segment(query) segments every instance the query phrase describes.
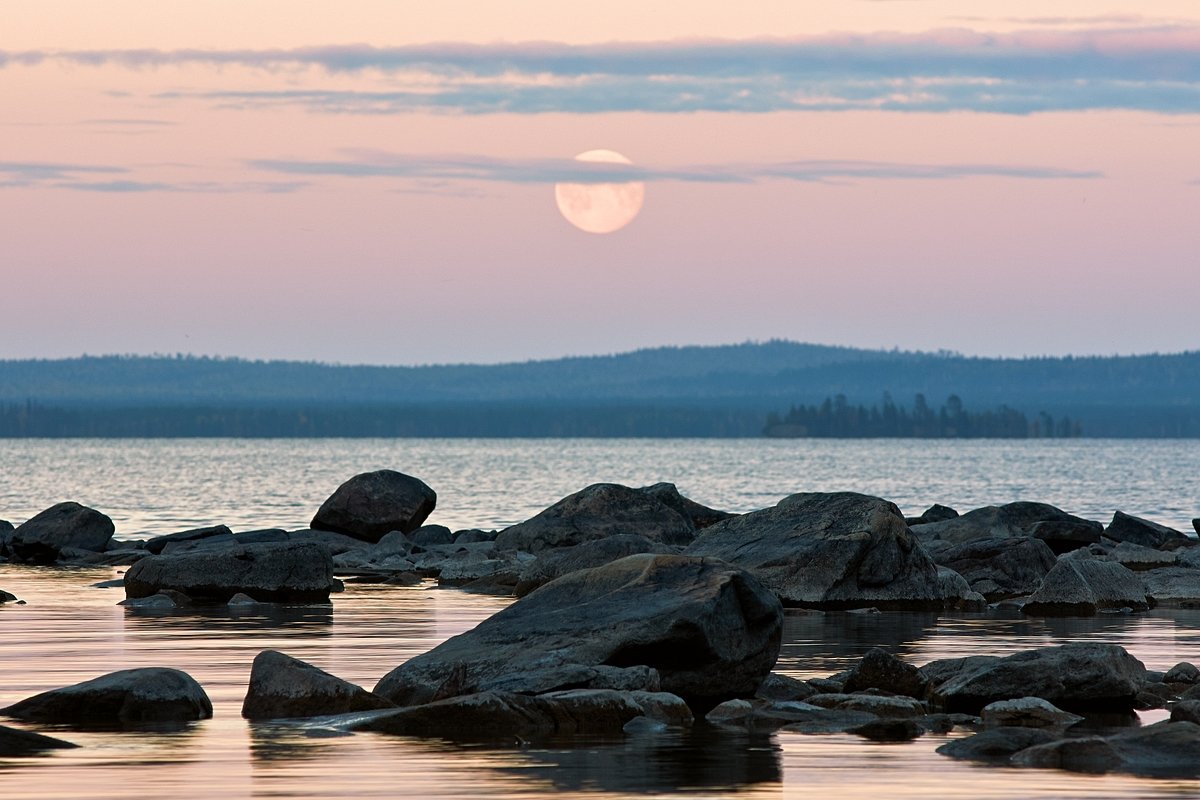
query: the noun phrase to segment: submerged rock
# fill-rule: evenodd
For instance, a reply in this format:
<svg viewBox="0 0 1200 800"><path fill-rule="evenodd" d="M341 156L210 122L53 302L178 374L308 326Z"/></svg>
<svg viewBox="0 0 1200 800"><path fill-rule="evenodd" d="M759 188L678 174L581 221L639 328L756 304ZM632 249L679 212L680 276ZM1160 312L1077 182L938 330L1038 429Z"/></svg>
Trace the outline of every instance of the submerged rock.
<svg viewBox="0 0 1200 800"><path fill-rule="evenodd" d="M340 486L321 506L311 523L311 529L339 532L369 542L375 542L391 531L398 530L407 534L419 528L436 507L436 493L419 479L393 470L380 470L354 476Z"/></svg>
<svg viewBox="0 0 1200 800"><path fill-rule="evenodd" d="M185 672L167 668L140 668L113 672L85 682L41 693L0 710L0 714L28 721L83 727L115 728L161 723L179 723L209 718L213 715L211 702L200 685Z"/></svg>
<svg viewBox="0 0 1200 800"><path fill-rule="evenodd" d="M991 601L1029 594L1040 586L1043 579L1056 563L1055 555L1049 546L1038 538L1020 537L991 537L968 541L941 551L936 556L936 563L954 570L963 576L973 589Z"/></svg>
<svg viewBox="0 0 1200 800"><path fill-rule="evenodd" d="M849 492L796 494L782 500L775 507L735 517L706 529L684 552L689 555L720 558L749 570L763 581L786 604L825 608L941 609L944 603L936 566L909 531L897 506L879 498Z"/></svg>
<svg viewBox="0 0 1200 800"><path fill-rule="evenodd" d="M285 542L234 546L212 550L205 549L174 555L150 556L135 563L125 575L126 596L132 598L151 596L164 589L176 589L198 600L226 602L240 591L260 601L307 603L326 602L333 587L332 560L328 550L318 544Z"/></svg>
<svg viewBox="0 0 1200 800"><path fill-rule="evenodd" d="M11 602L16 601L19 599L14 595L0 589L0 603Z"/></svg>
<svg viewBox="0 0 1200 800"><path fill-rule="evenodd" d="M1118 510L1104 533L1107 538L1120 542L1127 542L1157 549L1169 549L1190 543L1188 538L1181 532L1160 524L1124 513Z"/></svg>
<svg viewBox="0 0 1200 800"><path fill-rule="evenodd" d="M1068 738L1028 748L1014 755L1011 763L1021 766L1052 768L1091 773L1122 772L1154 777L1194 777L1200 774L1200 725L1186 721L1165 721L1144 727L1122 732L1106 737Z"/></svg>
<svg viewBox="0 0 1200 800"><path fill-rule="evenodd" d="M253 720L306 717L337 714L394 707L393 703L307 663L273 650L259 652L252 665L248 689L242 708L242 717Z"/></svg>
<svg viewBox="0 0 1200 800"><path fill-rule="evenodd" d="M43 511L16 528L12 533L9 542L9 548L17 559L28 563L45 564L52 563L58 559L62 550L66 548L99 553L105 550L112 538L115 528L110 518L100 512L74 502L63 502Z"/></svg>
<svg viewBox="0 0 1200 800"><path fill-rule="evenodd" d="M1129 608L1135 611L1148 610L1149 604L1142 581L1132 571L1117 563L1103 562L1087 557L1064 557L1047 573L1040 586L1022 607L1022 612L1030 616L1093 615L1099 610Z"/></svg>
<svg viewBox="0 0 1200 800"><path fill-rule="evenodd" d="M0 758L17 757L31 755L55 749L75 748L77 745L63 740L11 727L0 725Z"/></svg>
<svg viewBox="0 0 1200 800"><path fill-rule="evenodd" d="M1016 753L1031 747L1055 741L1057 737L1047 730L1027 727L1001 727L984 731L974 735L954 740L937 748L936 752L955 759L1004 764Z"/></svg>
<svg viewBox="0 0 1200 800"><path fill-rule="evenodd" d="M530 519L501 531L495 539L498 549L539 553L550 548L569 547L622 534L636 534L654 542L670 545L685 545L694 539L695 527L691 520L650 493L615 484L594 484L559 501Z"/></svg>
<svg viewBox="0 0 1200 800"><path fill-rule="evenodd" d="M379 682L374 691L400 705L422 704L438 697L493 691L540 693L567 687L638 689L658 686L704 707L726 699L752 696L776 661L782 634L782 610L776 598L747 572L719 561L679 556L641 554L563 576L514 603L469 631L394 669Z"/></svg>

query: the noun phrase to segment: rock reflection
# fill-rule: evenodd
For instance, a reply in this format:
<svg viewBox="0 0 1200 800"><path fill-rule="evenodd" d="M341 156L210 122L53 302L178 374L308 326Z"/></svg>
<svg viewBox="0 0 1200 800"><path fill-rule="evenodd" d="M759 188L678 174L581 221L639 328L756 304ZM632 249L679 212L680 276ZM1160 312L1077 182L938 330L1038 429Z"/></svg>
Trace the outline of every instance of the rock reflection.
<svg viewBox="0 0 1200 800"><path fill-rule="evenodd" d="M876 613L830 612L813 614L788 614L785 618L782 650L776 670L782 672L801 672L807 675L824 675L848 668L872 647L881 647L908 661L915 654L917 645L936 631L939 619L938 613Z"/></svg>
<svg viewBox="0 0 1200 800"><path fill-rule="evenodd" d="M202 605L171 609L124 607L126 626L135 628L152 625L156 631L175 629L193 631L199 625L212 630L251 631L276 628L284 626L306 628L314 635L328 635L328 631L321 629L330 627L334 620L333 607L329 605L295 605L262 604L248 607L231 607L220 605L206 606Z"/></svg>

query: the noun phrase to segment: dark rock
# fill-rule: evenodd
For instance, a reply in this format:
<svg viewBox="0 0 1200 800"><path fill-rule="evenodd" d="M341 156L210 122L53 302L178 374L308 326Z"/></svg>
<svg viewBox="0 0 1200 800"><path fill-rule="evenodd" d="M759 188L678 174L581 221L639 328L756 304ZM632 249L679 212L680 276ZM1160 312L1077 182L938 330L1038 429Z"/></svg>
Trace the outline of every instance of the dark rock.
<svg viewBox="0 0 1200 800"><path fill-rule="evenodd" d="M961 675L986 665L994 664L1002 659L997 656L976 655L964 657L944 659L931 662L919 668L921 675L929 681L930 690L935 687Z"/></svg>
<svg viewBox="0 0 1200 800"><path fill-rule="evenodd" d="M700 530L736 515L726 512L712 509L681 495L673 483L662 482L646 487L642 487L637 490L654 498L676 511L682 516L690 520L695 530Z"/></svg>
<svg viewBox="0 0 1200 800"><path fill-rule="evenodd" d="M408 538L413 544L426 547L433 545L449 545L455 543L455 537L448 527L438 525L425 525L408 534Z"/></svg>
<svg viewBox="0 0 1200 800"><path fill-rule="evenodd" d="M1172 722L1183 721L1195 723L1200 723L1200 700L1193 699L1191 700L1184 700L1177 703L1172 707L1170 719Z"/></svg>
<svg viewBox="0 0 1200 800"><path fill-rule="evenodd" d="M850 710L831 710L813 706L813 710L804 712L802 718L784 725L781 730L795 733L810 734L828 734L845 732L879 720L874 715L866 712ZM802 717L798 711L795 716Z"/></svg>
<svg viewBox="0 0 1200 800"><path fill-rule="evenodd" d="M15 529L12 523L5 520L0 519L0 534L13 531Z"/></svg>
<svg viewBox="0 0 1200 800"><path fill-rule="evenodd" d="M6 726L0 725L0 758L18 757L37 754L48 750L74 748L78 746L66 741Z"/></svg>
<svg viewBox="0 0 1200 800"><path fill-rule="evenodd" d="M180 723L212 717L212 705L204 691L196 681L182 671L166 668L141 668L113 672L85 682L39 694L0 710L0 714L32 722L103 728L134 726L159 723Z"/></svg>
<svg viewBox="0 0 1200 800"><path fill-rule="evenodd" d="M311 523L312 529L334 531L370 542L374 542L395 529L408 534L420 527L436 507L436 493L419 479L391 470L380 470L354 476L339 487L321 506Z"/></svg>
<svg viewBox="0 0 1200 800"><path fill-rule="evenodd" d="M570 690L533 696L499 692L483 692L454 697L374 716L355 726L354 730L366 730L407 736L434 737L458 741L528 741L580 736L622 736L626 725L636 718L643 717L677 727L691 726L692 714L682 699L666 693L602 690Z"/></svg>
<svg viewBox="0 0 1200 800"><path fill-rule="evenodd" d="M888 742L896 742L909 741L921 737L926 732L923 726L913 719L881 719L850 729L848 732L873 741Z"/></svg>
<svg viewBox="0 0 1200 800"><path fill-rule="evenodd" d="M657 685L694 703L708 707L728 698L752 696L775 663L781 641L782 611L777 600L752 576L734 566L711 560L678 556L641 554L561 577L501 611L472 629L390 671L374 691L400 705L422 704L436 697L455 672L463 674L452 694L494 691L537 693L568 687L635 689Z"/></svg>
<svg viewBox="0 0 1200 800"><path fill-rule="evenodd" d="M948 567L937 566L939 590L945 604L945 608L966 611L979 611L986 610L988 602L984 595L974 591L964 577Z"/></svg>
<svg viewBox="0 0 1200 800"><path fill-rule="evenodd" d="M1147 596L1157 605L1191 607L1200 602L1200 569L1184 566L1152 569L1138 574Z"/></svg>
<svg viewBox="0 0 1200 800"><path fill-rule="evenodd" d="M594 484L561 500L532 518L502 531L496 537L497 548L504 550L520 550L537 553L550 548L567 547L620 534L637 534L657 543L683 545L692 541L695 531L691 520L646 492L615 484Z"/></svg>
<svg viewBox="0 0 1200 800"><path fill-rule="evenodd" d="M684 553L723 559L753 572L787 604L829 608L939 609L944 605L936 566L907 528L897 506L881 499L854 493L793 494L774 507L728 519L703 531Z"/></svg>
<svg viewBox="0 0 1200 800"><path fill-rule="evenodd" d="M420 576L411 572L400 572L388 578L383 582L391 585L406 586L417 586L422 584L424 579Z"/></svg>
<svg viewBox="0 0 1200 800"><path fill-rule="evenodd" d="M1140 710L1165 708L1172 702L1178 699L1175 691L1165 684L1147 681L1136 696L1134 708Z"/></svg>
<svg viewBox="0 0 1200 800"><path fill-rule="evenodd" d="M455 532L453 540L455 544L462 544L480 542L494 542L497 534L495 531L485 531L477 529L469 529Z"/></svg>
<svg viewBox="0 0 1200 800"><path fill-rule="evenodd" d="M0 603L10 602L19 600L16 596L12 594L2 590L0 590Z"/></svg>
<svg viewBox="0 0 1200 800"><path fill-rule="evenodd" d="M11 534L9 548L17 559L28 563L47 564L57 560L63 547L94 552L103 552L111 541L114 531L114 526L110 518L95 510L73 502L63 502L43 511L16 528Z"/></svg>
<svg viewBox="0 0 1200 800"><path fill-rule="evenodd" d="M1141 571L1164 567L1173 566L1178 562L1178 555L1173 552L1159 550L1123 541L1100 559L1118 563L1130 570Z"/></svg>
<svg viewBox="0 0 1200 800"><path fill-rule="evenodd" d="M844 682L833 678L810 678L805 682L819 693L826 694L838 694L843 692Z"/></svg>
<svg viewBox="0 0 1200 800"><path fill-rule="evenodd" d="M938 564L954 570L963 576L973 589L991 601L1028 594L1039 587L1043 579L1056 563L1055 555L1047 544L1035 538L1023 537L1005 537L975 539L940 551L936 558Z"/></svg>
<svg viewBox="0 0 1200 800"><path fill-rule="evenodd" d="M1187 543L1187 537L1181 532L1154 522L1126 514L1118 510L1103 534L1110 539L1120 542L1127 542L1157 549Z"/></svg>
<svg viewBox="0 0 1200 800"><path fill-rule="evenodd" d="M1194 529L1199 536L1200 534L1200 518L1193 518L1192 523Z"/></svg>
<svg viewBox="0 0 1200 800"><path fill-rule="evenodd" d="M333 587L332 560L327 549L317 544L285 542L234 546L210 551L205 549L174 555L151 556L135 563L125 575L125 590L128 598L145 597L166 589L178 589L194 599L226 602L239 591L261 601L307 603L326 602Z"/></svg>
<svg viewBox="0 0 1200 800"><path fill-rule="evenodd" d="M811 720L814 716L828 714L828 710L800 701L777 701L734 699L719 704L705 715L705 720L711 724L726 727L743 728L757 732L769 732L789 724Z"/></svg>
<svg viewBox="0 0 1200 800"><path fill-rule="evenodd" d="M802 701L817 693L807 682L787 676L772 672L763 681L754 697L772 701Z"/></svg>
<svg viewBox="0 0 1200 800"><path fill-rule="evenodd" d="M1119 564L1087 558L1064 557L1047 573L1040 588L1032 594L1022 608L1023 613L1033 616L1094 615L1098 610L1129 608L1136 611L1148 610L1149 604L1142 581L1130 570Z"/></svg>
<svg viewBox="0 0 1200 800"><path fill-rule="evenodd" d="M159 555L168 544L184 542L195 542L215 536L232 536L232 532L225 524L182 531L153 538L146 541L144 547L152 554Z"/></svg>
<svg viewBox="0 0 1200 800"><path fill-rule="evenodd" d="M936 752L955 759L995 763L1007 763L1014 754L1027 748L1055 741L1055 735L1043 729L1024 727L1002 727L984 731L971 736L954 740L937 748Z"/></svg>
<svg viewBox="0 0 1200 800"><path fill-rule="evenodd" d="M1165 721L1102 738L1067 739L1030 748L1015 755L1012 763L1023 766L1059 768L1073 771L1097 773L1116 771L1155 777L1194 777L1200 774L1200 725L1187 721Z"/></svg>
<svg viewBox="0 0 1200 800"><path fill-rule="evenodd" d="M956 518L960 515L956 510L950 507L939 504L934 504L927 509L919 516L905 519L910 526L943 521Z"/></svg>
<svg viewBox="0 0 1200 800"><path fill-rule="evenodd" d="M1180 662L1169 669L1162 678L1165 683L1188 684L1195 684L1200 682L1200 670L1196 666L1189 662Z"/></svg>
<svg viewBox="0 0 1200 800"><path fill-rule="evenodd" d="M181 593L175 592L161 591L153 595L135 598L127 598L117 604L125 607L149 610L167 610L176 609L188 605L188 603L181 603L173 596Z"/></svg>
<svg viewBox="0 0 1200 800"><path fill-rule="evenodd" d="M869 713L879 718L894 719L904 719L922 717L926 714L926 709L921 702L907 696L890 696L870 694L817 694L805 701L809 704L828 709Z"/></svg>
<svg viewBox="0 0 1200 800"><path fill-rule="evenodd" d="M312 542L322 545L335 557L352 551L361 550L366 551L371 549L369 544L358 538L327 530L300 529L296 531L288 532L284 540L295 542ZM237 534L238 541L248 543L240 538L248 534Z"/></svg>
<svg viewBox="0 0 1200 800"><path fill-rule="evenodd" d="M953 519L914 526L913 533L924 543L943 541L953 545L976 539L1032 536L1034 527L1038 522L1055 522L1078 523L1091 526L1098 531L1102 530L1101 524L1076 517L1048 504L1022 501L999 506L989 506L973 510Z"/></svg>
<svg viewBox="0 0 1200 800"><path fill-rule="evenodd" d="M617 534L606 538L586 542L570 547L542 550L537 559L522 569L516 589L516 596L523 596L554 579L578 570L600 566L630 555L642 553L670 553L670 547L635 534Z"/></svg>
<svg viewBox="0 0 1200 800"><path fill-rule="evenodd" d="M931 691L934 705L947 712L978 713L983 707L995 701L1032 696L1044 699L1063 709L1075 712L1130 710L1145 680L1145 666L1120 646L1094 643L1071 643L1063 646L1040 648L993 660L988 657L957 659L959 668L942 673L951 675L943 682L936 682ZM933 678L928 664L924 671L927 677Z"/></svg>
<svg viewBox="0 0 1200 800"><path fill-rule="evenodd" d="M878 689L895 694L918 698L923 697L928 687L928 681L916 666L909 664L879 648L871 648L851 671L844 684L844 691L850 693L863 691L869 689Z"/></svg>
<svg viewBox="0 0 1200 800"><path fill-rule="evenodd" d="M1015 699L998 701L989 704L981 710L980 715L983 724L991 727L1006 726L1033 727L1039 728L1054 727L1066 727L1082 721L1082 717L1063 711L1042 698L1034 697L1024 697Z"/></svg>
<svg viewBox="0 0 1200 800"><path fill-rule="evenodd" d="M264 650L253 661L248 689L242 708L242 717L253 720L320 716L394 707L393 703L304 662L273 650Z"/></svg>
<svg viewBox="0 0 1200 800"><path fill-rule="evenodd" d="M1056 555L1068 552L1100 542L1102 537L1102 529L1097 523L1090 521L1058 520L1048 520L1035 523L1030 532L1032 537L1044 541Z"/></svg>
<svg viewBox="0 0 1200 800"><path fill-rule="evenodd" d="M492 575L478 578L458 586L459 590L467 593L509 597L514 596L519 576L514 572L498 572Z"/></svg>

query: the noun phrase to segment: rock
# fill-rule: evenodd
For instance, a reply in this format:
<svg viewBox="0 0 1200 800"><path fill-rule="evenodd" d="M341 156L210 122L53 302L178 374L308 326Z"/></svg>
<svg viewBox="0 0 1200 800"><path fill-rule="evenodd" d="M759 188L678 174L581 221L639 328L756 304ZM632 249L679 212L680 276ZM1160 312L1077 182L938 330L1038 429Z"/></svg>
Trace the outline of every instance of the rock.
<svg viewBox="0 0 1200 800"><path fill-rule="evenodd" d="M383 582L390 585L407 586L417 586L422 584L424 579L420 576L411 572L402 572L394 575Z"/></svg>
<svg viewBox="0 0 1200 800"><path fill-rule="evenodd" d="M952 609L966 611L979 611L986 610L988 602L984 595L974 591L964 577L948 567L937 566L939 591L947 609Z"/></svg>
<svg viewBox="0 0 1200 800"><path fill-rule="evenodd" d="M920 516L916 517L906 518L906 524L911 526L943 521L956 518L960 515L956 510L950 507L938 504L934 504L924 511Z"/></svg>
<svg viewBox="0 0 1200 800"><path fill-rule="evenodd" d="M997 701L989 704L982 709L980 713L983 724L990 727L1011 726L1044 728L1042 727L1067 727L1083 720L1083 717L1066 712L1039 697L1023 697L1017 699Z"/></svg>
<svg viewBox="0 0 1200 800"><path fill-rule="evenodd" d="M155 555L160 554L167 545L176 543L189 542L194 542L216 536L233 536L232 532L225 524L181 531L176 533L155 537L145 542L145 549Z"/></svg>
<svg viewBox="0 0 1200 800"><path fill-rule="evenodd" d="M752 696L775 663L781 641L782 611L778 601L753 576L733 566L710 560L678 556L642 554L564 576L514 603L468 631L394 669L380 681L374 691L400 705L424 704L439 695L494 691L540 693L564 687L639 688L657 678L662 689L701 706L710 706L729 698ZM462 675L450 693L445 685L457 671Z"/></svg>
<svg viewBox="0 0 1200 800"><path fill-rule="evenodd" d="M1163 722L1105 737L1090 737L1082 739L1066 739L1029 748L1014 755L1012 763L1022 766L1058 768L1073 771L1099 773L1116 771L1155 777L1194 777L1200 774L1200 725L1186 721Z"/></svg>
<svg viewBox="0 0 1200 800"><path fill-rule="evenodd" d="M149 556L130 567L125 577L126 597L134 598L152 595L163 589L176 589L195 599L226 602L240 591L261 601L307 603L326 602L333 587L333 565L328 550L318 544L285 542L247 545L169 555Z"/></svg>
<svg viewBox="0 0 1200 800"><path fill-rule="evenodd" d="M169 610L181 607L181 605L172 595L165 592L161 592L146 597L132 598L128 598L120 602L116 605L134 608L143 609L154 609Z"/></svg>
<svg viewBox="0 0 1200 800"><path fill-rule="evenodd" d="M1045 542L1056 555L1076 550L1100 542L1103 534L1102 527L1097 523L1090 521L1060 520L1048 520L1035 523L1029 532L1032 537Z"/></svg>
<svg viewBox="0 0 1200 800"><path fill-rule="evenodd" d="M226 605L230 607L236 607L255 606L260 605L258 601L244 593L238 592L232 596Z"/></svg>
<svg viewBox="0 0 1200 800"><path fill-rule="evenodd" d="M14 595L0 589L0 603L11 602L16 601L19 599Z"/></svg>
<svg viewBox="0 0 1200 800"><path fill-rule="evenodd" d="M936 558L938 564L956 571L968 581L972 589L991 601L1029 594L1037 589L1046 575L1056 564L1055 555L1047 544L1035 538L1023 537L992 537L971 540L940 551Z"/></svg>
<svg viewBox="0 0 1200 800"><path fill-rule="evenodd" d="M0 758L18 757L37 754L48 750L74 748L78 746L66 741L11 727L0 725Z"/></svg>
<svg viewBox="0 0 1200 800"><path fill-rule="evenodd" d="M1200 682L1200 670L1196 666L1189 662L1180 662L1169 669L1165 674L1162 681L1166 683L1185 684L1195 684Z"/></svg>
<svg viewBox="0 0 1200 800"><path fill-rule="evenodd" d="M408 534L409 540L415 545L423 546L438 545L450 545L455 543L454 535L449 528L439 525L425 525Z"/></svg>
<svg viewBox="0 0 1200 800"><path fill-rule="evenodd" d="M820 694L810 697L806 702L812 705L828 709L869 713L877 717L889 719L904 719L922 717L927 713L922 703L910 697L866 694L840 694Z"/></svg>
<svg viewBox="0 0 1200 800"><path fill-rule="evenodd" d="M502 550L521 550L535 554L549 548L568 547L621 534L636 534L657 543L682 546L692 541L695 531L691 520L646 492L615 484L594 484L561 500L532 518L502 531L496 536L496 546Z"/></svg>
<svg viewBox="0 0 1200 800"><path fill-rule="evenodd" d="M84 727L110 728L160 723L180 723L212 717L212 705L201 686L185 672L167 668L140 668L113 672L85 682L41 693L0 710L0 714L32 722Z"/></svg>
<svg viewBox="0 0 1200 800"><path fill-rule="evenodd" d="M1102 529L1100 524L1071 515L1048 504L1022 501L999 506L989 506L973 510L956 518L913 526L912 532L925 544L940 541L953 545L976 539L1032 536L1034 527L1041 522L1079 523L1093 527L1098 534Z"/></svg>
<svg viewBox="0 0 1200 800"><path fill-rule="evenodd" d="M1164 683L1151 681L1147 681L1135 699L1135 709L1141 710L1165 708L1169 704L1178 699L1174 690Z"/></svg>
<svg viewBox="0 0 1200 800"><path fill-rule="evenodd" d="M1012 755L1027 748L1048 743L1056 740L1055 735L1043 729L1023 727L1002 727L983 731L974 735L954 740L937 748L936 752L955 759L995 763L1007 763Z"/></svg>
<svg viewBox="0 0 1200 800"><path fill-rule="evenodd" d="M242 717L252 720L306 717L338 714L394 707L393 703L307 663L273 650L266 650L259 653L253 661L247 693L242 708Z"/></svg>
<svg viewBox="0 0 1200 800"><path fill-rule="evenodd" d="M1151 521L1126 514L1118 510L1104 532L1104 536L1119 542L1127 542L1152 548L1161 549L1188 544L1188 539L1184 534L1178 531Z"/></svg>
<svg viewBox="0 0 1200 800"><path fill-rule="evenodd" d="M934 683L931 692L934 705L947 712L977 713L985 706L995 701L1037 696L1061 708L1072 711L1122 711L1131 709L1145 679L1145 666L1120 646L1095 643L1073 643L1065 645L1028 650L1004 658L974 657L950 660L957 665L937 667L928 664L922 671ZM933 674L949 676L943 681L934 681Z"/></svg>
<svg viewBox="0 0 1200 800"><path fill-rule="evenodd" d="M848 732L873 741L886 742L893 742L910 741L924 735L925 731L924 727L913 719L880 719L848 730Z"/></svg>
<svg viewBox="0 0 1200 800"><path fill-rule="evenodd" d="M673 483L662 482L646 487L642 487L636 490L655 498L676 511L691 522L695 530L700 530L736 515L730 513L709 508L680 494Z"/></svg>
<svg viewBox="0 0 1200 800"><path fill-rule="evenodd" d="M517 597L523 596L554 579L578 570L600 566L630 555L642 553L666 553L671 551L670 547L635 534L618 534L604 538L586 542L570 547L543 550L535 560L522 569L516 589Z"/></svg>
<svg viewBox="0 0 1200 800"><path fill-rule="evenodd" d="M407 736L434 737L458 741L528 741L580 736L620 736L630 722L641 717L676 727L689 727L692 722L691 712L682 699L666 693L602 690L570 690L532 696L497 692L474 693L401 709L365 720L353 728Z"/></svg>
<svg viewBox="0 0 1200 800"><path fill-rule="evenodd" d="M9 548L17 559L28 563L45 564L56 562L63 547L94 552L103 552L111 541L114 531L114 526L110 518L100 512L73 502L63 502L43 511L13 530L9 543Z"/></svg>
<svg viewBox="0 0 1200 800"><path fill-rule="evenodd" d="M369 544L360 539L340 533L324 530L303 529L287 533L284 540L295 542L314 542L326 547L332 555L336 556L355 551L369 551L373 548ZM248 535L244 533L237 536L243 537ZM242 538L242 543L247 543Z"/></svg>
<svg viewBox="0 0 1200 800"><path fill-rule="evenodd" d="M1177 703L1172 707L1170 719L1172 722L1183 721L1195 723L1200 723L1200 700L1193 699L1189 700L1183 700Z"/></svg>
<svg viewBox="0 0 1200 800"><path fill-rule="evenodd" d="M897 506L881 499L855 493L796 494L782 500L775 507L735 517L707 528L684 552L689 555L720 558L749 570L763 581L786 604L825 608L940 609L944 605L935 564L909 531Z"/></svg>
<svg viewBox="0 0 1200 800"><path fill-rule="evenodd" d="M1141 571L1176 565L1178 559L1177 553L1159 550L1127 542L1122 542L1100 559L1118 563L1130 570Z"/></svg>
<svg viewBox="0 0 1200 800"><path fill-rule="evenodd" d="M1191 606L1200 602L1200 569L1182 566L1152 569L1138 574L1148 598L1159 606Z"/></svg>
<svg viewBox="0 0 1200 800"><path fill-rule="evenodd" d="M1064 557L1047 573L1040 588L1032 594L1022 608L1024 614L1034 616L1094 615L1099 610L1128 608L1142 612L1150 607L1142 581L1131 571L1117 563L1103 562L1089 558L1072 558Z"/></svg>
<svg viewBox="0 0 1200 800"><path fill-rule="evenodd" d="M830 710L812 706L813 710L804 712L803 718L783 726L780 730L789 732L805 734L828 734L845 732L879 720L875 716L867 712L848 710Z"/></svg>
<svg viewBox="0 0 1200 800"><path fill-rule="evenodd" d="M1200 534L1200 518L1193 518L1192 523L1194 529L1199 536Z"/></svg>
<svg viewBox="0 0 1200 800"><path fill-rule="evenodd" d="M477 529L469 529L455 532L453 542L456 544L461 544L481 542L494 542L497 534L493 531L485 531Z"/></svg>
<svg viewBox="0 0 1200 800"><path fill-rule="evenodd" d="M725 727L741 728L760 733L776 730L784 726L821 720L817 727L823 731L831 727L841 730L878 719L872 714L855 710L846 711L825 708L800 701L768 701L757 699L750 701L738 699L724 702L712 709L704 718L708 723Z"/></svg>
<svg viewBox="0 0 1200 800"><path fill-rule="evenodd" d="M343 484L323 503L311 523L312 529L338 532L370 542L376 542L386 534L394 530L410 533L421 526L436 507L436 493L419 479L391 470L380 470L354 476Z"/></svg>
<svg viewBox="0 0 1200 800"><path fill-rule="evenodd" d="M763 681L754 697L772 701L802 701L817 693L815 689L804 681L787 676L772 672Z"/></svg>
<svg viewBox="0 0 1200 800"><path fill-rule="evenodd" d="M924 697L928 686L928 681L916 666L909 664L879 648L871 648L851 671L844 684L844 691L848 693L860 692L869 689L877 689L896 694L916 698Z"/></svg>
<svg viewBox="0 0 1200 800"><path fill-rule="evenodd" d="M12 532L15 528L12 523L6 520L0 519L0 534L8 532Z"/></svg>

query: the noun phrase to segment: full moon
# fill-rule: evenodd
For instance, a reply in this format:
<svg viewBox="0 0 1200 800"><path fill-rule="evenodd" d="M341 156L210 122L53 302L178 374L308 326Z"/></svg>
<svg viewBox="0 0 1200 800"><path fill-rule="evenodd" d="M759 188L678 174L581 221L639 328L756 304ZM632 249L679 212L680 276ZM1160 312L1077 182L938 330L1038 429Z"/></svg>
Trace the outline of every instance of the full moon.
<svg viewBox="0 0 1200 800"><path fill-rule="evenodd" d="M642 207L644 196L644 183L639 181L617 183L556 183L555 196L558 209L567 221L583 231L600 234L611 233L625 226L635 218ZM631 161L619 153L609 150L598 149L584 152L575 157L576 161L612 163L630 165Z"/></svg>

